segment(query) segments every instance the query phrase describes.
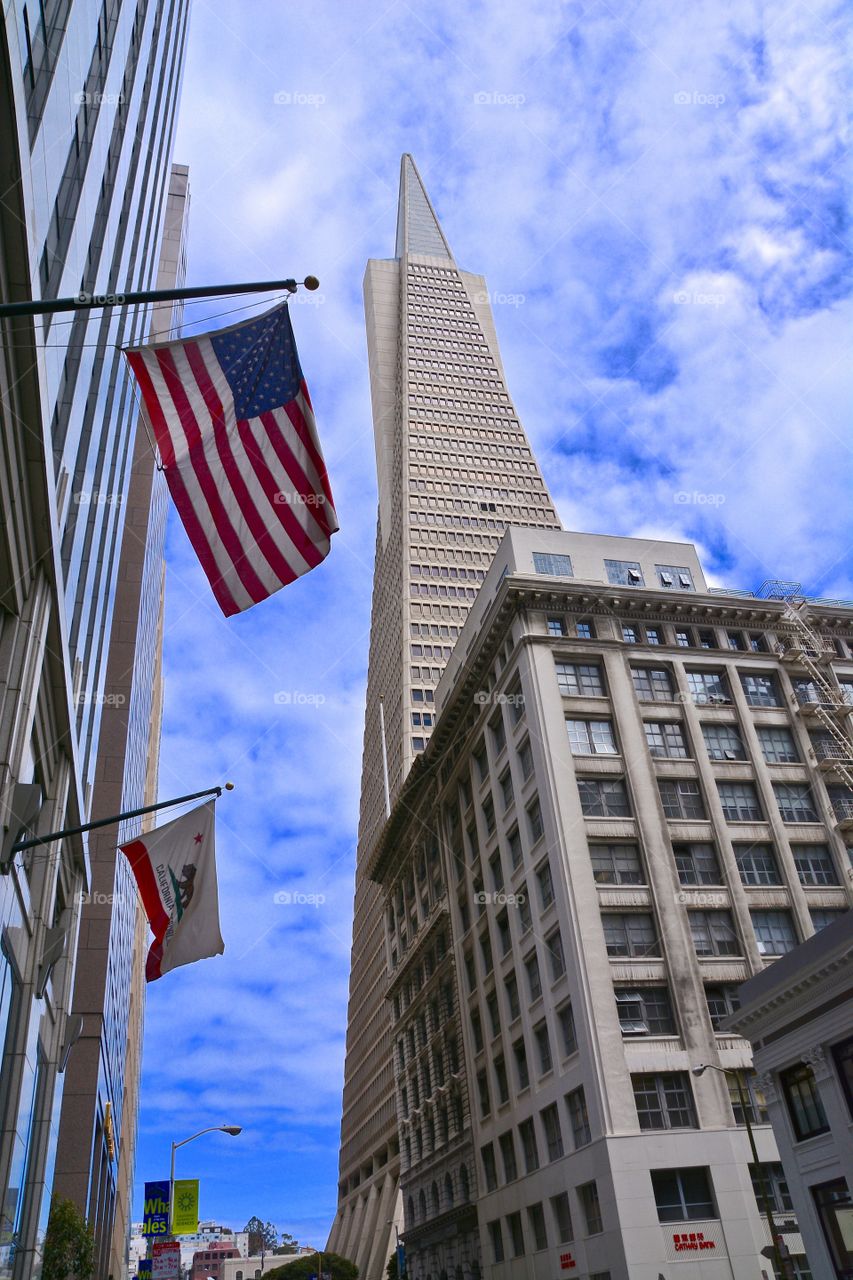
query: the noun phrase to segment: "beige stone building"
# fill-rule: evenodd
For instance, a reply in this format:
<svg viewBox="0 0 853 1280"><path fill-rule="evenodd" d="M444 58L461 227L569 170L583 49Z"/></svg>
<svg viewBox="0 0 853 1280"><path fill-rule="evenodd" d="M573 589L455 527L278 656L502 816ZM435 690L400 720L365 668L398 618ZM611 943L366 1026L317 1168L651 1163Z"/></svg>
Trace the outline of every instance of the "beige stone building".
<svg viewBox="0 0 853 1280"><path fill-rule="evenodd" d="M456 269L410 159L404 157L397 259L368 266L366 299L380 497L338 1211L328 1247L357 1261L366 1280L382 1276L397 1224L405 1241L410 1280L575 1276L597 1280L760 1280L767 1231L759 1213L744 1117L733 1076L692 1067L741 1068L762 1165L777 1203L799 1278L810 1276L747 1042L721 1029L740 983L851 906L845 833L853 807L848 718L853 705L853 609L823 602L796 608L784 583L755 596L710 590L693 545L563 532L511 407L503 421L503 383L483 282ZM391 812L385 815L379 700L384 698Z"/></svg>

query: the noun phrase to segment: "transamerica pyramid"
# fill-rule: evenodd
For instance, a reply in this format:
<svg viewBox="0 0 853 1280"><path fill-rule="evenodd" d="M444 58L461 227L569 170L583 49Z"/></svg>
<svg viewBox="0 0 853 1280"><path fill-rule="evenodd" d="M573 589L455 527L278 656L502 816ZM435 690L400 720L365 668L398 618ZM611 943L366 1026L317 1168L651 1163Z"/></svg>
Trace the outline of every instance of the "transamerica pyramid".
<svg viewBox="0 0 853 1280"><path fill-rule="evenodd" d="M507 524L559 529L561 524L507 390L485 280L458 267L411 155L402 156L395 258L368 261L364 292L379 497L359 824L337 1212L327 1247L357 1263L361 1280L383 1280L402 1215L398 1183L399 1150L386 990L386 953L381 892L364 873L386 815L379 705L384 708L391 803L429 738L434 720L434 690Z"/></svg>

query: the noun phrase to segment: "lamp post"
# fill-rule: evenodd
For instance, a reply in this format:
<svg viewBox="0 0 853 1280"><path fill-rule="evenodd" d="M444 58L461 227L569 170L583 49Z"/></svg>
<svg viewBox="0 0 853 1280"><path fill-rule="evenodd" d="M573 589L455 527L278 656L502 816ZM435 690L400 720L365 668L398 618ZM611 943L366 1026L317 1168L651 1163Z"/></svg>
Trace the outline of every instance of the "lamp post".
<svg viewBox="0 0 853 1280"><path fill-rule="evenodd" d="M406 1271L404 1247L401 1243L399 1230L394 1220L387 1220L386 1225L393 1226L395 1233L397 1266L398 1280L404 1276Z"/></svg>
<svg viewBox="0 0 853 1280"><path fill-rule="evenodd" d="M208 1133L219 1131L226 1133L232 1136L238 1136L242 1131L241 1126L229 1125L208 1127L185 1139L171 1144L170 1185L169 1214L169 1236L174 1240L174 1233L172 1229L174 1213L175 1154L178 1148Z"/></svg>
<svg viewBox="0 0 853 1280"><path fill-rule="evenodd" d="M790 1275L790 1270L787 1265L787 1259L783 1258L780 1250L773 1211L767 1189L764 1170L759 1158L749 1112L749 1100L744 1089L740 1070L705 1063L692 1067L692 1075L699 1077L709 1068L727 1076L731 1076L735 1078L741 1110L743 1114L753 1161L756 1168L762 1209L770 1232L774 1261L781 1275L785 1277Z"/></svg>

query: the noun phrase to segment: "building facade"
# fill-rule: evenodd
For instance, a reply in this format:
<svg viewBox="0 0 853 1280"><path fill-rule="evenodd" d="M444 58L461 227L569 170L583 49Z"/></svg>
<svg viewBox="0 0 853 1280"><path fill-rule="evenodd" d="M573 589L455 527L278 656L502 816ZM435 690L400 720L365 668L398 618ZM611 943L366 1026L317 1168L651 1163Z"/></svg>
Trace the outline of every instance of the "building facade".
<svg viewBox="0 0 853 1280"><path fill-rule="evenodd" d="M64 1074L81 1027L69 1018L83 893L90 889L87 844L76 836L12 858L9 850L19 835L70 828L91 818L101 720L106 707L109 643L133 455L136 408L119 347L142 340L149 327L145 308L119 307L5 322L0 370L3 440L0 479L4 516L0 533L0 806L4 847L0 895L0 1042L0 1277L37 1277L53 1181ZM188 0L106 0L57 0L8 10L0 27L0 56L4 63L1 141L6 196L0 214L0 295L5 300L113 293L153 287L157 277L188 16ZM106 1145L124 1101L113 1093L101 1118Z"/></svg>
<svg viewBox="0 0 853 1280"><path fill-rule="evenodd" d="M155 814L93 832L90 837L91 881L81 909L72 1015L82 1019L81 1035L69 1059L64 1087L54 1183L55 1193L75 1200L94 1229L98 1253L97 1280L121 1274L127 1265L142 1043L148 925L131 872L116 844L154 826ZM168 493L163 473L157 470L146 426L138 420L116 582L91 810L99 816L135 809L156 801L162 704L162 643L165 539ZM166 289L184 284L189 193L187 166L173 165L165 215L156 288ZM166 340L180 323L181 307L162 303L155 308L149 332L152 341Z"/></svg>
<svg viewBox="0 0 853 1280"><path fill-rule="evenodd" d="M393 1226L400 1226L399 1156L380 893L364 872L385 818L380 704L384 711L390 794L396 796L412 764L431 737L436 686L507 523L558 529L560 522L506 388L485 279L458 269L411 156L402 158L395 258L368 263L364 290L379 496L357 865L337 1214L327 1248L355 1260L365 1280L379 1280L394 1246Z"/></svg>
<svg viewBox="0 0 853 1280"><path fill-rule="evenodd" d="M795 1210L815 1276L849 1280L853 1275L853 1195L853 1145L849 1139L853 1117L853 931L848 917L830 925L747 982L739 991L740 1008L730 1019L730 1026L752 1043L755 1068L761 1076L792 1206Z"/></svg>

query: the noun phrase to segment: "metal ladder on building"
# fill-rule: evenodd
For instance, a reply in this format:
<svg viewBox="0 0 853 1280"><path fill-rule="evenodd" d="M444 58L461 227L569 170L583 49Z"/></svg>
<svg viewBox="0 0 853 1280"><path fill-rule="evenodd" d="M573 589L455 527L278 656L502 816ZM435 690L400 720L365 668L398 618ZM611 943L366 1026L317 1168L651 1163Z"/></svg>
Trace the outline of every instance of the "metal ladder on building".
<svg viewBox="0 0 853 1280"><path fill-rule="evenodd" d="M819 701L815 709L816 718L840 752L839 758L832 757L835 774L853 791L853 769L848 762L853 758L853 743L848 735L838 724L837 713L847 705L843 700L836 685L829 679L819 665L820 655L832 652L825 639L811 624L805 615L809 605L805 596L789 595L784 598L784 619L791 624L796 642L798 664L805 668L819 696Z"/></svg>

